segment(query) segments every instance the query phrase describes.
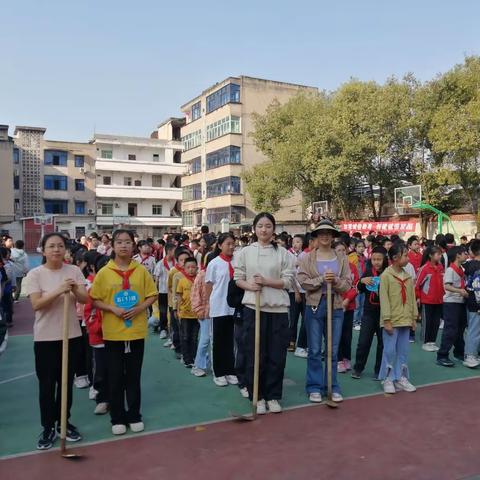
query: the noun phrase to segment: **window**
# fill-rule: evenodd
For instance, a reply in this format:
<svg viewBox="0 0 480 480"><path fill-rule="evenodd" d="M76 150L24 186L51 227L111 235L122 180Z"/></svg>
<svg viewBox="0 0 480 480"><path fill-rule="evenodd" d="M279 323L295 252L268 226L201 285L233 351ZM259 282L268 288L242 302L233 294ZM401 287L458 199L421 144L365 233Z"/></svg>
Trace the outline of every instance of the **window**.
<svg viewBox="0 0 480 480"><path fill-rule="evenodd" d="M200 173L201 171L201 157L196 157L198 158L194 158L191 163L191 170L192 174Z"/></svg>
<svg viewBox="0 0 480 480"><path fill-rule="evenodd" d="M74 160L75 167L79 168L83 168L84 166L84 155L75 155Z"/></svg>
<svg viewBox="0 0 480 480"><path fill-rule="evenodd" d="M182 222L184 227L189 227L193 226L193 211L183 211L182 214Z"/></svg>
<svg viewBox="0 0 480 480"><path fill-rule="evenodd" d="M128 160L136 160L136 154L128 154Z"/></svg>
<svg viewBox="0 0 480 480"><path fill-rule="evenodd" d="M13 163L15 164L19 164L20 156L20 152L18 148L14 148L13 153Z"/></svg>
<svg viewBox="0 0 480 480"><path fill-rule="evenodd" d="M19 177L18 171L14 171L13 182L14 188L15 190L19 190L20 186L19 185L20 175Z"/></svg>
<svg viewBox="0 0 480 480"><path fill-rule="evenodd" d="M111 185L111 177L109 176L104 176L103 179L103 185Z"/></svg>
<svg viewBox="0 0 480 480"><path fill-rule="evenodd" d="M142 186L142 184L141 180L135 180L134 182L134 186Z"/></svg>
<svg viewBox="0 0 480 480"><path fill-rule="evenodd" d="M207 198L212 197L223 195L232 194L240 194L240 177L234 177L232 176L214 180L207 182Z"/></svg>
<svg viewBox="0 0 480 480"><path fill-rule="evenodd" d="M112 150L101 150L101 158L107 159L111 159L113 158L113 154Z"/></svg>
<svg viewBox="0 0 480 480"><path fill-rule="evenodd" d="M240 103L240 86L236 84L227 84L225 86L208 96L207 95L206 102L207 114L229 103Z"/></svg>
<svg viewBox="0 0 480 480"><path fill-rule="evenodd" d="M105 204L103 203L101 208L102 214L103 215L113 215L113 204Z"/></svg>
<svg viewBox="0 0 480 480"><path fill-rule="evenodd" d="M191 133L181 138L184 146L184 150L186 151L201 145L201 130L197 130L197 131Z"/></svg>
<svg viewBox="0 0 480 480"><path fill-rule="evenodd" d="M132 184L132 177L124 177L124 186L131 186Z"/></svg>
<svg viewBox="0 0 480 480"><path fill-rule="evenodd" d="M234 146L230 146L215 151L207 154L206 159L206 170L211 169L219 167L223 165L232 164L240 164L241 160L241 151L240 147Z"/></svg>
<svg viewBox="0 0 480 480"><path fill-rule="evenodd" d="M159 162L160 158L159 160L159 154L153 154L153 161L155 162Z"/></svg>
<svg viewBox="0 0 480 480"><path fill-rule="evenodd" d="M68 214L68 200L44 200L45 213L52 214Z"/></svg>
<svg viewBox="0 0 480 480"><path fill-rule="evenodd" d="M152 215L162 215L162 205L152 205Z"/></svg>
<svg viewBox="0 0 480 480"><path fill-rule="evenodd" d="M135 203L128 203L128 215L131 216L137 216L137 204Z"/></svg>
<svg viewBox="0 0 480 480"><path fill-rule="evenodd" d="M14 199L14 212L16 213L20 213L20 199Z"/></svg>
<svg viewBox="0 0 480 480"><path fill-rule="evenodd" d="M201 102L198 102L193 105L192 106L192 121L194 121L201 117Z"/></svg>
<svg viewBox="0 0 480 480"><path fill-rule="evenodd" d="M226 207L210 209L207 209L207 220L209 224L220 224L222 219L227 219L230 223L237 224L241 223L242 217L246 216L245 215L245 207L235 206L230 207Z"/></svg>
<svg viewBox="0 0 480 480"><path fill-rule="evenodd" d="M44 165L63 166L67 166L67 162L68 154L66 151L45 150L44 155Z"/></svg>
<svg viewBox="0 0 480 480"><path fill-rule="evenodd" d="M202 198L202 192L201 183L197 183L199 184L196 184L184 187L183 188L182 193L183 191L183 200L186 201L197 200L201 200Z"/></svg>
<svg viewBox="0 0 480 480"><path fill-rule="evenodd" d="M207 126L207 142L215 139L224 135L232 133L240 133L240 118L235 116L229 116L221 119Z"/></svg>
<svg viewBox="0 0 480 480"><path fill-rule="evenodd" d="M85 206L86 202L82 201L75 201L75 214L78 215L84 215L85 213Z"/></svg>
<svg viewBox="0 0 480 480"><path fill-rule="evenodd" d="M155 187L162 187L162 175L152 175L152 186Z"/></svg>
<svg viewBox="0 0 480 480"><path fill-rule="evenodd" d="M44 190L61 190L65 191L68 190L67 176L53 175L44 175ZM48 213L50 212L45 212Z"/></svg>
<svg viewBox="0 0 480 480"><path fill-rule="evenodd" d="M84 179L75 179L75 190L78 191L85 191L85 183Z"/></svg>

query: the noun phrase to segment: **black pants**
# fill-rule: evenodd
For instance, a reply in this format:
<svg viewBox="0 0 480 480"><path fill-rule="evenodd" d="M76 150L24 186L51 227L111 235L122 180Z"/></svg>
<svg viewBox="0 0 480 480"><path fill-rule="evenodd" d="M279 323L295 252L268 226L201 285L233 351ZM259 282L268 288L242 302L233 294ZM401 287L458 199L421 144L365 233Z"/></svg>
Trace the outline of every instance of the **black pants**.
<svg viewBox="0 0 480 480"><path fill-rule="evenodd" d="M464 349L465 345L464 338L464 334L467 324L467 311L464 303L443 303L443 311L444 327L442 335L440 348L437 354L437 358L448 358L450 350L454 345L454 349L453 353L456 358L464 358Z"/></svg>
<svg viewBox="0 0 480 480"><path fill-rule="evenodd" d="M96 398L96 403L109 403L109 394L108 377L107 362L106 349L103 347L92 348L93 354L92 370L93 372L93 381L92 381L94 389L98 392Z"/></svg>
<svg viewBox="0 0 480 480"><path fill-rule="evenodd" d="M56 341L40 341L34 342L35 367L37 377L39 381L39 399L41 419L41 424L44 429L49 429L54 427L56 422L60 422L61 402L62 349L62 340ZM69 340L69 367L67 389L67 418L70 418L70 411L72 404L72 390L75 362L81 347L82 337L78 337Z"/></svg>
<svg viewBox="0 0 480 480"><path fill-rule="evenodd" d="M440 324L440 319L442 318L443 304L422 304L422 325L424 334L423 343L432 343L436 342L437 337Z"/></svg>
<svg viewBox="0 0 480 480"><path fill-rule="evenodd" d="M74 372L77 377L83 376L87 376L91 384L93 383L92 361L93 355L89 342L88 333L85 326L81 326L82 336L82 340L79 351L78 355L77 362Z"/></svg>
<svg viewBox="0 0 480 480"><path fill-rule="evenodd" d="M236 309L234 316L234 359L235 373L238 379L239 383L239 387L242 388L246 385L245 380L245 348L243 343L244 339L243 335L243 307L240 309Z"/></svg>
<svg viewBox="0 0 480 480"><path fill-rule="evenodd" d="M16 290L14 296L14 300L17 301L18 301L21 294L21 290L23 279L25 277L16 277Z"/></svg>
<svg viewBox="0 0 480 480"><path fill-rule="evenodd" d="M234 348L234 321L233 316L223 316L219 317L214 317L212 320L213 331L212 340L212 364L213 372L215 377L222 377L228 375L235 375Z"/></svg>
<svg viewBox="0 0 480 480"><path fill-rule="evenodd" d="M372 343L374 335L376 335L377 339L376 357L374 371L375 375L379 374L382 359L383 349L383 345L382 330L380 326L380 311L365 309L363 313L361 328L357 346L354 370L360 373L365 369Z"/></svg>
<svg viewBox="0 0 480 480"><path fill-rule="evenodd" d="M140 422L142 418L140 413L141 401L141 374L144 352L144 339L126 342L122 341L105 341L105 348L106 352L109 389L111 422L113 425L135 423ZM128 409L125 409L125 399Z"/></svg>
<svg viewBox="0 0 480 480"><path fill-rule="evenodd" d="M170 307L169 306L170 312L170 318L171 324L170 322L171 330L171 339L173 344L175 348L175 352L177 353L181 353L181 349L180 328L179 321L177 317L176 312L174 314L174 310Z"/></svg>
<svg viewBox="0 0 480 480"><path fill-rule="evenodd" d="M290 342L296 343L296 347L307 349L307 338L305 324L305 294L301 293L302 302L298 303L295 300L295 293L290 291L289 295L290 299L289 318L289 326L291 334L290 338ZM300 330L298 332L298 321L301 314ZM298 340L296 339L298 334Z"/></svg>
<svg viewBox="0 0 480 480"><path fill-rule="evenodd" d="M198 319L194 318L182 318L180 322L181 342L181 348L183 359L185 365L193 365L195 359L197 348L198 342L199 324Z"/></svg>
<svg viewBox="0 0 480 480"><path fill-rule="evenodd" d="M159 328L161 332L163 330L167 331L168 329L168 320L167 316L168 308L168 294L164 293L159 293L158 297L159 313Z"/></svg>
<svg viewBox="0 0 480 480"><path fill-rule="evenodd" d="M7 292L2 294L1 300L2 314L7 325L8 326L12 325L13 323L13 297L11 292Z"/></svg>
<svg viewBox="0 0 480 480"><path fill-rule="evenodd" d="M280 400L282 395L284 372L290 335L288 313L273 313L261 312L260 331L260 361L259 384L259 399L272 400ZM255 346L255 311L245 306L244 311L243 326L245 354L245 377L250 399L252 399L253 391Z"/></svg>
<svg viewBox="0 0 480 480"><path fill-rule="evenodd" d="M353 324L354 310L348 310L344 312L344 318L342 326L342 332L338 352L338 361L345 359L351 360L351 352L352 336Z"/></svg>

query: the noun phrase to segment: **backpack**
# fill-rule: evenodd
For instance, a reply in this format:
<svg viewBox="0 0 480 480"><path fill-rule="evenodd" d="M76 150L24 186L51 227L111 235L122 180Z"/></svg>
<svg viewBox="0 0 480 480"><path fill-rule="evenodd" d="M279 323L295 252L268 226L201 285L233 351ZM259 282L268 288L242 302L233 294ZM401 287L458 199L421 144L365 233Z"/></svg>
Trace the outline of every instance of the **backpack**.
<svg viewBox="0 0 480 480"><path fill-rule="evenodd" d="M229 307L237 309L243 307L242 302L244 294L244 290L237 286L235 280L231 279L228 285L227 298L227 302Z"/></svg>
<svg viewBox="0 0 480 480"><path fill-rule="evenodd" d="M473 292L474 297L476 302L479 307L480 305L480 269L476 269L475 272L467 277L466 287L467 291L472 292Z"/></svg>

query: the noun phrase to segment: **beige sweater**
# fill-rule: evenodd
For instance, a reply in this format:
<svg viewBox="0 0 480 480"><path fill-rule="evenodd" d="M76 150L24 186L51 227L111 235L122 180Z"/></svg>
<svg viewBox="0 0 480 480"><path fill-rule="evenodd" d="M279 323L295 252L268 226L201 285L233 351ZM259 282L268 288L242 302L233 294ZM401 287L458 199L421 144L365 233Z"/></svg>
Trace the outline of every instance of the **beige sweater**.
<svg viewBox="0 0 480 480"><path fill-rule="evenodd" d="M275 313L287 313L290 305L288 290L291 286L294 275L294 267L292 258L289 254L286 249L279 246L276 250L273 245L261 246L256 242L251 245L242 249L239 253L235 260L234 271L234 279L250 281L254 275L258 274L267 278L282 279L284 283L284 289L278 289L264 286L261 291L260 299L261 311ZM246 306L255 310L255 292L246 290L242 302Z"/></svg>

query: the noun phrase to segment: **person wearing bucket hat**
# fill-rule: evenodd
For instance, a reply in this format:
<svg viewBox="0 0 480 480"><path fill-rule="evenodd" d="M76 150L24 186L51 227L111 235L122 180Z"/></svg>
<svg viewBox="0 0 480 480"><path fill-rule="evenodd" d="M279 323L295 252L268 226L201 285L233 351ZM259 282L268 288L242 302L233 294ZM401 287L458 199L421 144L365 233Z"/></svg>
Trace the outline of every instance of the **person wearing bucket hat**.
<svg viewBox="0 0 480 480"><path fill-rule="evenodd" d="M319 222L311 232L312 236L317 238L316 247L299 261L298 281L306 293L306 302L305 317L308 348L306 391L311 402L320 403L327 392L327 369L322 360L322 344L327 318L327 283L331 283L333 292L332 371L332 400L338 402L343 400L340 387L337 380L337 358L343 320L343 301L342 294L351 289L351 272L348 260L345 254L341 252L336 253L332 246L332 239L340 236L339 232L331 221L325 219Z"/></svg>

